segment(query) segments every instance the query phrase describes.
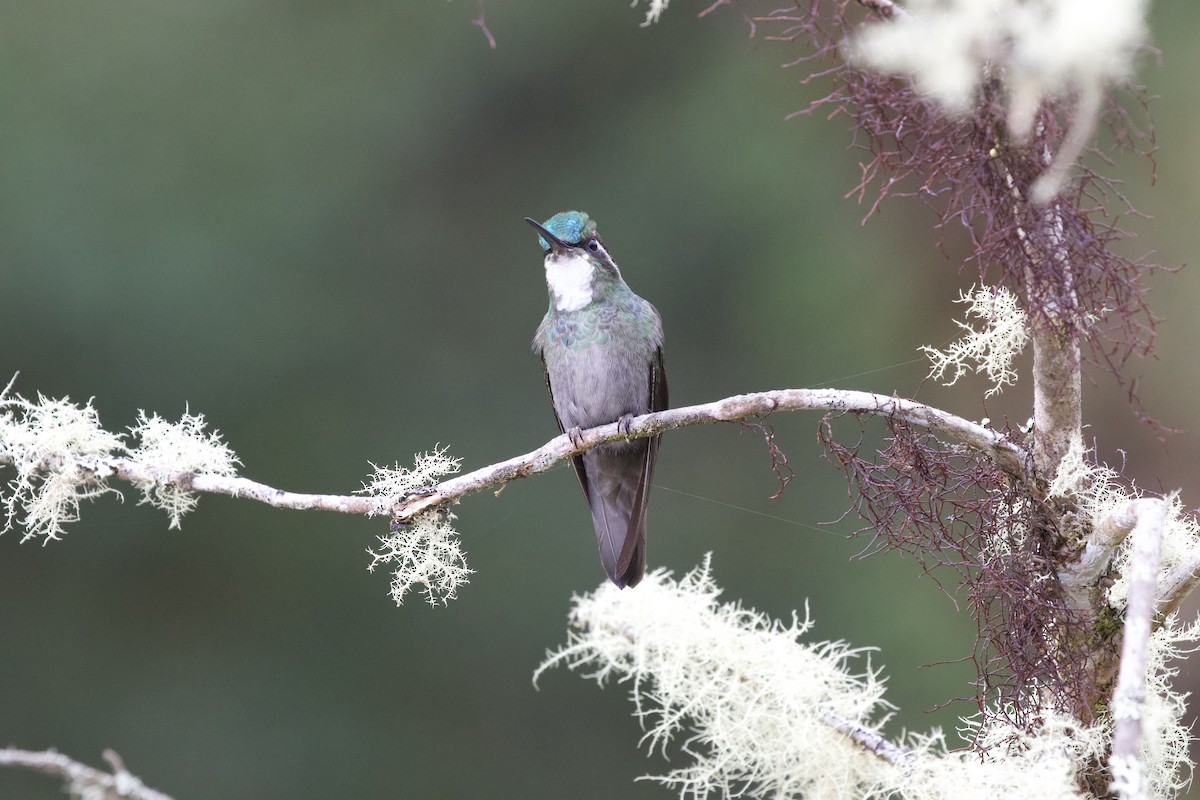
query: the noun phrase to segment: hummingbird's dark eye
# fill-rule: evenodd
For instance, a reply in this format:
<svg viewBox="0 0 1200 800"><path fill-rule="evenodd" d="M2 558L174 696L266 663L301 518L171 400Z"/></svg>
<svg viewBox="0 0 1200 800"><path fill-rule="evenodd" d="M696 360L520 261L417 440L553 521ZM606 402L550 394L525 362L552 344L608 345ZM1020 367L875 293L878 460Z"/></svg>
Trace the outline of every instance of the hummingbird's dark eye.
<svg viewBox="0 0 1200 800"><path fill-rule="evenodd" d="M592 238L588 240L586 245L589 250L593 252L599 252L600 248L600 244L596 238Z"/></svg>

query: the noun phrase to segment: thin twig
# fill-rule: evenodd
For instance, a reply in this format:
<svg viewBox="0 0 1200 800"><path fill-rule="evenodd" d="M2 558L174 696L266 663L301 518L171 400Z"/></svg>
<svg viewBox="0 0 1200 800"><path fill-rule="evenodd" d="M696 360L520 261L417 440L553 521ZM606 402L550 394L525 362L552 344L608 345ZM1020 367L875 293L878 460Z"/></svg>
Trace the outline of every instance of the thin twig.
<svg viewBox="0 0 1200 800"><path fill-rule="evenodd" d="M477 0L479 12L479 16L470 21L482 30L488 42L490 48L494 50L497 48L497 42L486 21L486 9L484 4L484 0Z"/></svg>
<svg viewBox="0 0 1200 800"><path fill-rule="evenodd" d="M1148 797L1148 788L1140 752L1140 745L1145 698L1149 643L1154 613L1157 577L1159 572L1161 534L1168 507L1164 500L1146 498L1134 501L1136 521L1132 534L1133 547L1129 568L1130 585L1124 623L1124 635L1119 672L1111 706L1115 723L1110 768L1114 778L1113 784L1122 800L1141 800Z"/></svg>
<svg viewBox="0 0 1200 800"><path fill-rule="evenodd" d="M906 749L893 743L877 732L863 727L851 721L827 712L821 715L823 721L846 736L869 752L888 763L898 766L910 766L913 761L913 754Z"/></svg>
<svg viewBox="0 0 1200 800"><path fill-rule="evenodd" d="M131 459L119 457L92 458L92 468L100 478L114 476L127 482L152 482L176 486L191 491L250 499L278 508L301 510L322 510L353 514L380 513L378 498L356 495L314 494L285 491L242 477L189 472L163 473Z"/></svg>
<svg viewBox="0 0 1200 800"><path fill-rule="evenodd" d="M1095 593L1099 591L1099 580L1109 565L1117 547L1132 531L1138 519L1139 501L1130 501L1116 510L1098 524L1087 538L1086 543L1078 561L1064 565L1060 574L1060 584L1070 608L1092 615L1100 605Z"/></svg>
<svg viewBox="0 0 1200 800"><path fill-rule="evenodd" d="M1192 551L1185 560L1168 570L1160 581L1156 601L1156 619L1159 623L1168 615L1176 611L1185 598L1200 584L1200 553Z"/></svg>
<svg viewBox="0 0 1200 800"><path fill-rule="evenodd" d="M906 16L906 10L891 0L858 0L859 4L889 19Z"/></svg>
<svg viewBox="0 0 1200 800"><path fill-rule="evenodd" d="M64 781L67 792L77 797L85 797L103 800L172 800L169 796L146 786L125 768L120 756L111 750L106 750L103 755L114 771L110 774L76 761L52 749L44 751L31 751L12 748L0 749L0 767L13 767L29 769L58 777Z"/></svg>
<svg viewBox="0 0 1200 800"><path fill-rule="evenodd" d="M1092 139L1100 112L1103 95L1101 87L1096 82L1084 82L1069 131L1049 168L1039 176L1030 189L1030 199L1035 206L1043 206L1057 196L1067 182L1070 171Z"/></svg>

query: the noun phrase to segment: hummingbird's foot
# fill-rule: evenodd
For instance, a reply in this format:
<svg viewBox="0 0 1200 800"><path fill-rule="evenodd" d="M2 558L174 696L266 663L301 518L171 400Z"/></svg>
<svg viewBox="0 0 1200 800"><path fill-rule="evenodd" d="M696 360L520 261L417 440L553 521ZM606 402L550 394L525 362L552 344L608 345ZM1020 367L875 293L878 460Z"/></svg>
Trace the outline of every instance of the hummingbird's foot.
<svg viewBox="0 0 1200 800"><path fill-rule="evenodd" d="M623 415L618 419L617 424L618 432L628 435L630 431L634 415L629 413Z"/></svg>
<svg viewBox="0 0 1200 800"><path fill-rule="evenodd" d="M583 442L582 427L576 426L567 430L566 432L572 444L577 447L582 446Z"/></svg>

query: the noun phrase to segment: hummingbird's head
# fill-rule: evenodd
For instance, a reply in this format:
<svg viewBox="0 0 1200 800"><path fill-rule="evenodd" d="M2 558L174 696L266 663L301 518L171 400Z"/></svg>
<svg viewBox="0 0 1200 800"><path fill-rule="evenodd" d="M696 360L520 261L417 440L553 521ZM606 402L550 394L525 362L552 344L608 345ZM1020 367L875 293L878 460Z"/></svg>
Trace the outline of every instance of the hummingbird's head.
<svg viewBox="0 0 1200 800"><path fill-rule="evenodd" d="M539 242L544 250L547 283L556 307L559 311L571 311L580 309L591 303L596 291L603 291L603 286L621 282L620 272L606 250L596 230L596 223L583 212L568 211L558 213L542 224L527 216L526 221L539 232Z"/></svg>
<svg viewBox="0 0 1200 800"><path fill-rule="evenodd" d="M556 249L562 250L583 245L590 239L597 239L595 222L585 213L576 211L567 211L556 214L544 223L540 224L530 218L525 219L540 232L539 241L546 254Z"/></svg>

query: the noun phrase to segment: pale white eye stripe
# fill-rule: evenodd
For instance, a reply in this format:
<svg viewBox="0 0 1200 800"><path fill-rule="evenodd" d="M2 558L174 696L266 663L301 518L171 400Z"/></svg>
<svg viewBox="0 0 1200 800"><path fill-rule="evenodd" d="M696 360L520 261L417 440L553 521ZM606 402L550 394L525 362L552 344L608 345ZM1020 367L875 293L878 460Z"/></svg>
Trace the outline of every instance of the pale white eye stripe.
<svg viewBox="0 0 1200 800"><path fill-rule="evenodd" d="M593 267L591 261L585 256L572 253L562 256L548 255L545 260L546 278L548 286L554 298L556 309L560 311L574 311L584 308L593 301L592 282Z"/></svg>

